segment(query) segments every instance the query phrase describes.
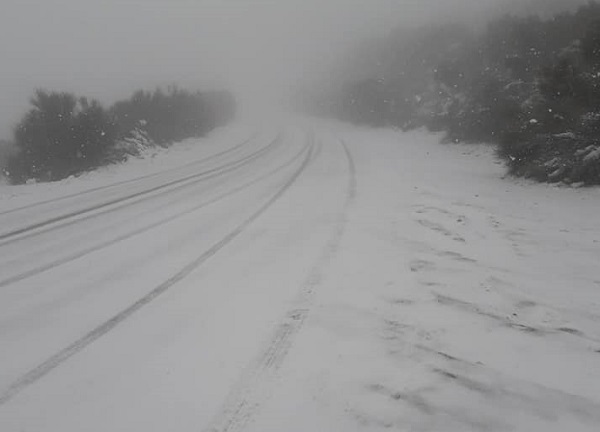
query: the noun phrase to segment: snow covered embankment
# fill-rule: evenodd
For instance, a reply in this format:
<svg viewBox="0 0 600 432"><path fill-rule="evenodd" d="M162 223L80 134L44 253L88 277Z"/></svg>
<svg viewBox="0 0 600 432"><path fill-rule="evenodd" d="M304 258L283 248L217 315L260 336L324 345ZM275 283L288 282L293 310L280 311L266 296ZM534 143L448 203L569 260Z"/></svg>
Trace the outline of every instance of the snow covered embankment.
<svg viewBox="0 0 600 432"><path fill-rule="evenodd" d="M357 162L358 184L357 202L349 215L348 231L319 294L318 307L311 316L289 356L281 388L252 430L318 430L545 431L597 431L600 425L600 323L600 227L596 224L600 205L600 190L576 190L502 179L503 171L489 147L441 146L435 136L416 132L408 134L341 130Z"/></svg>
<svg viewBox="0 0 600 432"><path fill-rule="evenodd" d="M236 125L217 129L204 138L191 138L165 148L155 145L142 133L137 132L130 138L119 142L117 152L119 156L115 156L114 162L124 162L106 165L76 177L74 176L56 182L36 183L21 185L11 185L0 182L0 209L4 211L85 191L156 174L185 165L191 161L198 160L227 149L238 143L250 135L251 129L246 125Z"/></svg>
<svg viewBox="0 0 600 432"><path fill-rule="evenodd" d="M257 219L247 236L215 256L203 272L183 281L171 301L155 303L141 320L92 348L99 350L77 358L38 388L32 388L15 411L7 411L14 424L42 424L49 430L66 430L81 417L100 430L105 419L115 424L188 425L203 429L230 391L237 408L236 378L244 385L242 418L237 431L366 431L393 430L470 431L597 431L600 424L600 235L597 219L600 208L599 189L570 189L503 179L504 170L487 147L438 145L438 137L423 132L401 133L326 126L315 135L323 145L316 162L264 217ZM232 148L250 133L231 129L202 146L196 140L173 147L151 158L139 159L62 182L1 188L3 210L161 172ZM206 228L231 221L256 198L242 195L223 208L196 214L185 224L176 224L145 238L159 243L150 266L196 253L219 239L220 231ZM298 322L284 344L268 345L277 348L276 368L253 369L247 359L262 352L258 340L269 342L269 332L292 329L284 316ZM114 289L119 295L105 294L118 305L125 297L111 276L107 285L89 285L91 296ZM311 302L293 310L289 298L306 280ZM87 396L75 415L67 410L79 393L57 390L76 387ZM195 238L200 244L179 242L165 253L160 239ZM57 319L60 337L66 309L50 310L49 318ZM348 168L340 142L331 136L344 138L352 162ZM56 280L82 290L77 278L67 280L57 272ZM126 282L123 287L141 289L152 284ZM116 395L138 401L134 406L122 403ZM102 312L95 300L86 304L93 312ZM157 342L156 334L161 334L176 344ZM193 194L194 199L212 191L209 187ZM106 271L112 275L116 267L107 260ZM71 308L79 322L80 304ZM27 353L34 345L20 340ZM51 405L43 395L56 394ZM119 255L106 250L105 260ZM311 274L311 262L319 263Z"/></svg>

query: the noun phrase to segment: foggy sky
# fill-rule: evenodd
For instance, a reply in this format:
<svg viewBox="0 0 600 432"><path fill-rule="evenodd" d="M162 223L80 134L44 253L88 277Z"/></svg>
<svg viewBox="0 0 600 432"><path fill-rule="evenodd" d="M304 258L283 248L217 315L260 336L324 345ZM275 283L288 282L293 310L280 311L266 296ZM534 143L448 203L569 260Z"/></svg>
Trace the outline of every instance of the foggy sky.
<svg viewBox="0 0 600 432"><path fill-rule="evenodd" d="M410 25L433 20L476 17L498 0L37 0L1 0L0 29L0 138L10 136L11 128L24 111L35 88L70 91L97 98L107 104L128 96L135 89L175 83L190 89L221 87L231 88L240 95L242 101L260 97L273 99L293 90L297 84L312 79L346 54L347 50L364 38L382 36L398 25Z"/></svg>

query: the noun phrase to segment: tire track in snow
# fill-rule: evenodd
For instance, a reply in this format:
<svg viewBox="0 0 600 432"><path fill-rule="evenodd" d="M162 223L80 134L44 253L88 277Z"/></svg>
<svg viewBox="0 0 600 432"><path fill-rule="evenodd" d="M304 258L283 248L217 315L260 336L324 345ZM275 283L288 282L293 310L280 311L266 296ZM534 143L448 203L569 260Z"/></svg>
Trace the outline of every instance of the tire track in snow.
<svg viewBox="0 0 600 432"><path fill-rule="evenodd" d="M53 203L107 189L151 178L192 166L202 164L214 159L236 151L245 146L256 139L259 134L255 132L251 137L231 148L217 153L213 155L175 167L158 172L126 180L113 183L58 197L7 210L0 212L0 216L20 211L29 209L47 204Z"/></svg>
<svg viewBox="0 0 600 432"><path fill-rule="evenodd" d="M279 134L277 138L268 145L249 155L239 160L233 161L221 166L175 180L138 192L114 199L89 207L20 228L0 235L0 247L50 230L70 225L132 205L144 200L154 198L163 194L172 192L227 173L244 166L271 150L275 146L281 143L283 134ZM100 212L91 213L107 207L108 208ZM72 220L71 219L82 215L86 216ZM120 204L115 207L110 207L116 204ZM157 194L149 195L156 191ZM61 222L65 222L58 225L54 225Z"/></svg>
<svg viewBox="0 0 600 432"><path fill-rule="evenodd" d="M306 146L306 155L301 165L285 182L277 192L239 225L211 247L185 266L181 270L153 289L147 294L131 305L89 332L79 339L50 357L42 363L19 378L6 388L0 396L0 406L8 402L28 387L35 383L73 356L112 330L141 309L166 292L178 282L182 280L235 239L253 222L257 219L279 200L296 181L305 170L312 159L314 148L314 142L311 137Z"/></svg>
<svg viewBox="0 0 600 432"><path fill-rule="evenodd" d="M63 257L16 275L0 280L0 288L4 287L68 263L92 253L133 237L197 211L231 196L246 189L275 174L289 166L299 159L306 150L305 147L291 159L273 170L259 177L209 200L196 205L191 208L184 211L159 220L151 224L137 229L117 237L76 252L70 255Z"/></svg>
<svg viewBox="0 0 600 432"><path fill-rule="evenodd" d="M343 149L347 160L349 176L345 201L333 234L322 253L296 297L293 308L287 311L284 317L277 326L270 342L258 359L241 377L237 384L231 390L222 407L205 430L207 432L228 432L241 431L248 425L264 403L269 399L269 395L275 375L280 368L295 339L310 311L316 289L323 282L325 269L337 253L347 225L347 214L357 194L357 185L355 164L351 154L344 141L340 140Z"/></svg>

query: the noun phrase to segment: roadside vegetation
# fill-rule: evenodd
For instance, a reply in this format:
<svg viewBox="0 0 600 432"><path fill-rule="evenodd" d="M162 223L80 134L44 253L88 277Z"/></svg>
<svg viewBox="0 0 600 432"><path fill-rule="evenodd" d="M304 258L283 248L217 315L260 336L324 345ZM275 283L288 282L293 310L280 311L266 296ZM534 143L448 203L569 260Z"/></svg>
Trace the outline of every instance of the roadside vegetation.
<svg viewBox="0 0 600 432"><path fill-rule="evenodd" d="M158 145L163 146L188 138L201 136L230 121L234 115L235 105L232 95L227 92L189 92L173 86L165 90L159 88L152 92L139 90L129 99L117 102L107 109L97 101L69 93L38 90L31 100L31 107L14 129L12 148L16 149L8 157L2 171L12 184L17 184L32 181L55 181L91 170L101 166L122 161L133 155L139 155L146 147Z"/></svg>
<svg viewBox="0 0 600 432"><path fill-rule="evenodd" d="M558 13L550 18L514 16L508 15L490 22L483 29L475 30L459 25L447 25L394 34L389 39L376 42L370 51L375 67L369 75L354 80L339 90L331 103L321 100L316 103L320 111L348 121L375 126L388 126L406 129L425 127L431 130L445 132L449 142L494 143L512 174L542 181L584 185L600 184L600 3L593 1L574 11Z"/></svg>

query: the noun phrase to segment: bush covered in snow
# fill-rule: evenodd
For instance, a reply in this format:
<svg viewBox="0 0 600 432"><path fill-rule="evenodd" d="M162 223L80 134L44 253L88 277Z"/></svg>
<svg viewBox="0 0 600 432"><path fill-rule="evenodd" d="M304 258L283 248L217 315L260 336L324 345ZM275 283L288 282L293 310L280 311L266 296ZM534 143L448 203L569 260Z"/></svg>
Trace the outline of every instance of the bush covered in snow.
<svg viewBox="0 0 600 432"><path fill-rule="evenodd" d="M147 148L157 145L165 145L186 138L200 136L232 119L234 111L234 100L228 92L191 93L171 86L166 92L160 89L153 92L138 91L130 99L118 102L109 109L105 109L98 101L79 98L72 94L39 90L31 100L31 108L15 128L14 145L17 151L9 157L3 171L12 183L23 183L29 180L42 181L56 181L110 163L122 161L129 156L138 156Z"/></svg>
<svg viewBox="0 0 600 432"><path fill-rule="evenodd" d="M109 114L97 101L80 98L68 93L48 92L39 90L31 100L32 108L15 128L14 141L19 153L10 158L6 171L12 182L21 184L29 179L45 181L58 180L98 166L102 163L108 149L112 144L116 136L116 127Z"/></svg>
<svg viewBox="0 0 600 432"><path fill-rule="evenodd" d="M490 142L498 145L500 155L505 158L511 173L544 181L593 184L600 184L600 160L596 155L600 130L600 3L590 2L571 12L561 12L550 18L507 16L491 21L483 31L473 32L464 27L451 25L422 29L410 35L395 36L383 42L386 46L377 62L376 77L345 85L332 109L335 115L347 120L378 126L391 126L404 128L423 127L446 132L448 142Z"/></svg>
<svg viewBox="0 0 600 432"><path fill-rule="evenodd" d="M202 136L214 128L231 120L234 112L234 102L229 92L199 92L193 93L171 86L165 91L159 88L152 92L140 90L134 93L130 99L118 102L110 109L113 115L121 136L128 134L143 122L143 127L151 140L162 145L196 136Z"/></svg>
<svg viewBox="0 0 600 432"><path fill-rule="evenodd" d="M140 157L147 151L157 146L157 145L149 136L145 130L146 122L140 121L137 127L135 127L125 135L118 138L108 151L107 154L107 163L117 163L126 161L130 157Z"/></svg>

